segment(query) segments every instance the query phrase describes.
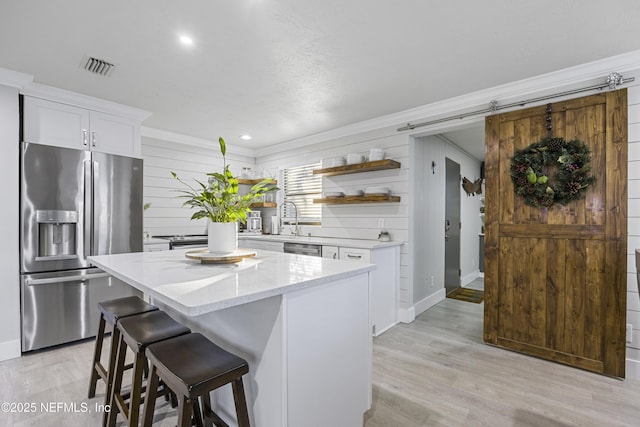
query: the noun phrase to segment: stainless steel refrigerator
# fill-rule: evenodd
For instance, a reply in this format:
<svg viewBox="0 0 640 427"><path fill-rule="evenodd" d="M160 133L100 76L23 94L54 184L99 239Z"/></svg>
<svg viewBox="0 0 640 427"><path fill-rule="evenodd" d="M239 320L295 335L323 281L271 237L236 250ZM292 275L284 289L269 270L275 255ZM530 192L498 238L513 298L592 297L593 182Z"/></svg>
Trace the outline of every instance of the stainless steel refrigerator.
<svg viewBox="0 0 640 427"><path fill-rule="evenodd" d="M23 142L21 148L20 228L21 232L21 301L22 351L25 352L94 336L97 332L99 315L97 303L104 300L139 294L133 288L90 265L87 256L142 251L142 160L108 154Z"/></svg>

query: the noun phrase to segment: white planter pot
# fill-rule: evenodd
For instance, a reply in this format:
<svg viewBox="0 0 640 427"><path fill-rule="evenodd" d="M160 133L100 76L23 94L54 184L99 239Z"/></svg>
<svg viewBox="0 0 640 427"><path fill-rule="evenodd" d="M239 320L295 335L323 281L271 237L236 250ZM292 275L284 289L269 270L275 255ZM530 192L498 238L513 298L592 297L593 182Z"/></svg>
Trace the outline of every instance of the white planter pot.
<svg viewBox="0 0 640 427"><path fill-rule="evenodd" d="M229 253L237 250L237 222L210 222L208 225L208 250L212 253Z"/></svg>

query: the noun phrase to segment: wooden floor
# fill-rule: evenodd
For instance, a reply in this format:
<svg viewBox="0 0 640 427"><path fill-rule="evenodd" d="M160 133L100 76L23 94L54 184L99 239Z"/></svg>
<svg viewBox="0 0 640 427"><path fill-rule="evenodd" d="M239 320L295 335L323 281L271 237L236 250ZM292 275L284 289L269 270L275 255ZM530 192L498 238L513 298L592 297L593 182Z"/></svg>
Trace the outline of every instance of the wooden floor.
<svg viewBox="0 0 640 427"><path fill-rule="evenodd" d="M631 380L621 381L492 347L482 343L482 305L446 299L421 315L412 324L400 324L374 340L373 407L365 416L365 427L460 426L538 426L543 427L578 426L640 426L640 382ZM33 354L0 363L0 402L37 404L36 411L31 413L14 413L0 412L0 426L100 426L102 413L95 406L102 404L104 389L100 383L97 398L86 399L90 361L94 342L89 341ZM169 405L162 402L155 426L175 426L176 418ZM472 287L482 287L482 281L474 283ZM50 408L48 413L42 409L41 403ZM55 406L59 403L66 404L67 408Z"/></svg>
<svg viewBox="0 0 640 427"><path fill-rule="evenodd" d="M484 305L447 299L423 313L412 324L400 324L374 340L373 406L365 418L365 427L462 426L537 426L543 427L580 426L640 426L640 382L632 380L622 381L489 346L482 342L483 313ZM480 282L472 284L474 288L482 288Z"/></svg>

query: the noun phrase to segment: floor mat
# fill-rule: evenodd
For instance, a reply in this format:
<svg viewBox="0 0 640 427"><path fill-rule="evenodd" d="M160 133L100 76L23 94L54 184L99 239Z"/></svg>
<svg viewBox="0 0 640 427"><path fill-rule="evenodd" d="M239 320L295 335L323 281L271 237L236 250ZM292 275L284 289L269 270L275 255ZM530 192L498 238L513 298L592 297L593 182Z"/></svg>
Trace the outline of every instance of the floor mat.
<svg viewBox="0 0 640 427"><path fill-rule="evenodd" d="M484 291L480 290L465 288L460 287L456 289L445 296L448 298L459 300L467 302L478 303L482 303L484 295Z"/></svg>

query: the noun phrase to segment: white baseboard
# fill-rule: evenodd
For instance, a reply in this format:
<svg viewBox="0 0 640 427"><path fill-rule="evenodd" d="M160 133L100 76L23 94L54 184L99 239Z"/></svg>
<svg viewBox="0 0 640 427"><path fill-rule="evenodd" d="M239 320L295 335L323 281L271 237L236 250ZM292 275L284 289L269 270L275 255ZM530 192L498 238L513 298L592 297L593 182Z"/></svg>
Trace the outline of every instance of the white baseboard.
<svg viewBox="0 0 640 427"><path fill-rule="evenodd" d="M390 329L398 324L400 322L396 322L392 324L381 330L377 331L376 332L374 336L376 337L379 336Z"/></svg>
<svg viewBox="0 0 640 427"><path fill-rule="evenodd" d="M625 379L629 379L633 380L640 381L640 360L631 359L627 358L626 360L625 373Z"/></svg>
<svg viewBox="0 0 640 427"><path fill-rule="evenodd" d="M475 271L462 277L461 280L461 286L464 287L472 282L477 278L480 277L480 272L481 271L477 270Z"/></svg>
<svg viewBox="0 0 640 427"><path fill-rule="evenodd" d="M0 342L0 361L8 360L11 359L16 358L21 356L21 344L19 339L10 341Z"/></svg>
<svg viewBox="0 0 640 427"><path fill-rule="evenodd" d="M415 310L414 306L409 308L400 308L398 312L398 318L399 322L406 323L410 323L414 321L415 319Z"/></svg>
<svg viewBox="0 0 640 427"><path fill-rule="evenodd" d="M432 294L420 301L414 305L415 309L415 315L418 315L445 299L446 295L446 291L444 287L438 291Z"/></svg>

